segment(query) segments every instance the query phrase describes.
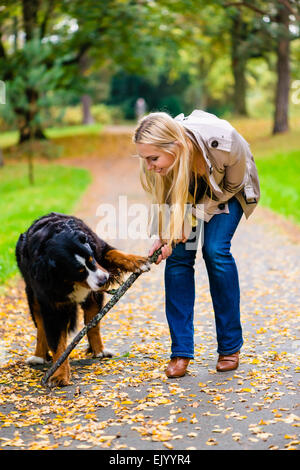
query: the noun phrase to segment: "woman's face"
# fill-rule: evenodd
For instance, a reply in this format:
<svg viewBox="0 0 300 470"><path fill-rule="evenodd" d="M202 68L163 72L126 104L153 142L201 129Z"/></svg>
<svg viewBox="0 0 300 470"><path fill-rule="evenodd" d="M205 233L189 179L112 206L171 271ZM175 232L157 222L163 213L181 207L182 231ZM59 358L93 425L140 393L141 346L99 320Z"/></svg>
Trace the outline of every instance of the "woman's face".
<svg viewBox="0 0 300 470"><path fill-rule="evenodd" d="M161 175L166 175L170 166L174 163L175 157L171 155L165 151L151 144L145 144L137 143L136 145L138 153L141 158L145 159L146 167L148 171L153 171Z"/></svg>

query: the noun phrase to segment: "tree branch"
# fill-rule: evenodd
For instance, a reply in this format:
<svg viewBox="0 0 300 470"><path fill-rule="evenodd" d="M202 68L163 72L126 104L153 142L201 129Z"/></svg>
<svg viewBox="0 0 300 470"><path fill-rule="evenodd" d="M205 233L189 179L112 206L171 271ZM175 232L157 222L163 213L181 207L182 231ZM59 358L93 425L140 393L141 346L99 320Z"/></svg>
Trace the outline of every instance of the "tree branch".
<svg viewBox="0 0 300 470"><path fill-rule="evenodd" d="M87 42L83 44L82 44L76 56L72 59L67 60L62 62L62 66L71 65L78 63L80 60L92 45L92 42Z"/></svg>
<svg viewBox="0 0 300 470"><path fill-rule="evenodd" d="M92 40L88 40L81 45L77 54L74 58L67 60L63 62L62 63L63 67L65 65L72 65L78 63L80 60L84 55L93 45L93 41ZM99 27L96 32L100 35L105 32L107 28L103 27Z"/></svg>
<svg viewBox="0 0 300 470"><path fill-rule="evenodd" d="M0 58L4 58L4 59L6 58L6 54L2 40L2 34L0 30Z"/></svg>
<svg viewBox="0 0 300 470"><path fill-rule="evenodd" d="M43 39L46 33L47 25L51 15L54 9L55 1L56 0L48 0L48 6L42 23L40 29L40 39Z"/></svg>
<svg viewBox="0 0 300 470"><path fill-rule="evenodd" d="M22 0L22 8L24 27L25 32L26 36L26 41L31 40L33 36L35 29L37 26L37 17L40 4L39 0Z"/></svg>
<svg viewBox="0 0 300 470"><path fill-rule="evenodd" d="M226 3L225 2L224 7L232 7L230 6L238 7L243 6L251 9L257 13L258 13L264 16L268 16L270 15L266 12L260 9L254 5L248 3L244 1L240 2L234 2Z"/></svg>
<svg viewBox="0 0 300 470"><path fill-rule="evenodd" d="M131 274L122 284L118 289L112 291L112 297L103 307L83 329L76 335L72 341L67 347L66 349L53 365L47 371L42 379L42 384L46 387L48 380L58 368L67 358L75 347L79 342L87 333L90 329L95 327L111 308L115 305L131 286L135 281L144 271L139 271ZM148 264L155 263L161 253L161 248L160 248L154 252L152 256L148 258Z"/></svg>
<svg viewBox="0 0 300 470"><path fill-rule="evenodd" d="M279 2L280 3L285 6L288 11L299 21L300 21L300 16L297 12L292 6L288 0L278 0Z"/></svg>

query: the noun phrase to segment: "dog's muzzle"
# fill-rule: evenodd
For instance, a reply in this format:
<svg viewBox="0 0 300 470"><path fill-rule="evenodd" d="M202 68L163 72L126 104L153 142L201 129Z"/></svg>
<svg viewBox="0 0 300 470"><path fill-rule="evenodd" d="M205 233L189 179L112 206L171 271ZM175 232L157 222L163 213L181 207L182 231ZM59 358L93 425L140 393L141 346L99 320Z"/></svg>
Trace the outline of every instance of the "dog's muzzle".
<svg viewBox="0 0 300 470"><path fill-rule="evenodd" d="M92 290L97 290L101 287L106 284L109 278L109 273L103 271L99 269L95 271L90 273L86 281Z"/></svg>

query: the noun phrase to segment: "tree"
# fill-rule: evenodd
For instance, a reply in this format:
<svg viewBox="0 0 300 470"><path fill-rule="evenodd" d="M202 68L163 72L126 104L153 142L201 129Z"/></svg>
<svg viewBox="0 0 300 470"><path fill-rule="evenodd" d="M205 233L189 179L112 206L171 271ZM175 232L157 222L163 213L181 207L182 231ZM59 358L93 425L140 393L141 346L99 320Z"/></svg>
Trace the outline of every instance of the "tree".
<svg viewBox="0 0 300 470"><path fill-rule="evenodd" d="M247 115L246 104L246 66L248 57L245 54L244 45L247 40L245 24L242 18L241 12L238 9L232 17L231 36L231 56L232 70L234 78L234 94L233 98L234 102L234 108L235 114L242 115Z"/></svg>
<svg viewBox="0 0 300 470"><path fill-rule="evenodd" d="M63 66L65 52L56 55L57 49L47 36L50 20L60 15L55 0L49 0L46 5L38 0L23 0L19 2L5 1L0 12L0 61L2 76L7 86L7 101L16 118L19 131L19 143L35 138L40 139L46 138L42 128L43 116L42 111L51 104L54 92L60 89L69 89L77 85L75 80L65 74ZM13 32L14 48L9 46ZM24 35L24 39L20 40L20 33ZM10 27L13 19L13 29Z"/></svg>
<svg viewBox="0 0 300 470"><path fill-rule="evenodd" d="M85 124L92 124L94 123L94 119L91 113L91 98L90 93L86 92L82 95L81 99L82 103L83 115L82 123ZM89 62L88 54L86 53L80 58L79 63L80 72L84 77L87 72L89 68L90 63Z"/></svg>
<svg viewBox="0 0 300 470"><path fill-rule="evenodd" d="M257 18L255 14L252 10L243 10L236 8L232 8L228 13L230 25L231 47L231 62L232 72L234 79L233 108L235 114L247 116L246 98L247 90L247 65L249 61L254 58L262 57L267 60L274 47L268 36L264 22Z"/></svg>
<svg viewBox="0 0 300 470"><path fill-rule="evenodd" d="M273 134L289 131L289 118L288 114L289 102L290 80L290 41L295 38L299 38L299 29L298 22L300 18L300 6L298 1L288 0L274 0L262 1L256 0L252 2L244 1L239 1L229 2L221 0L221 4L226 8L249 9L255 12L265 24L269 25L268 32L270 41L275 43L274 47L277 58L277 64L276 68L277 76L277 82L275 98L275 108L274 115ZM296 34L292 32L291 27L293 23L297 29Z"/></svg>
<svg viewBox="0 0 300 470"><path fill-rule="evenodd" d="M176 20L173 27L173 34L176 38L177 51L173 60L168 47L166 53L168 62L170 66L170 76L176 78L181 75L188 75L189 79L186 83L186 89L182 97L186 105L214 111L225 103L226 110L231 109L231 98L230 94L232 82L229 70L228 60L230 47L229 43L228 22L223 8L219 7L216 2L200 0L191 0L187 2L179 2L176 8L172 7L172 11L176 12Z"/></svg>
<svg viewBox="0 0 300 470"><path fill-rule="evenodd" d="M16 117L18 128L20 132L19 142L21 143L32 138L42 139L46 138L43 131L44 115L45 110L55 103L53 93L61 88L64 89L62 83L63 75L63 71L60 58L52 59L52 47L46 43L42 44L38 38L33 37L25 43L21 52L19 51L14 55L14 59L11 63L13 66L13 73L11 78L7 83L7 102L6 107L10 107ZM46 64L50 57L53 66L49 69Z"/></svg>
<svg viewBox="0 0 300 470"><path fill-rule="evenodd" d="M155 47L162 37L153 30L161 32L158 26L163 23L163 15L159 6L150 2L137 0L86 0L82 2L78 0L68 1L49 0L42 2L38 0L21 0L14 2L5 0L0 10L0 66L3 80L8 81L8 96L11 90L19 90L18 101L11 95L10 101L17 116L21 143L31 137L45 138L41 119L37 126L38 110L46 101L49 94L58 90L73 91L79 95L84 94L87 78L83 72L85 60L91 60L95 67L100 67L105 61L109 62L112 69L122 64L129 70L135 71L144 69L153 65L155 61ZM48 88L43 89L40 83L40 73L53 77L53 84L46 80ZM17 32L24 35L23 44L18 44ZM15 39L15 48L10 47L10 39L13 31ZM30 82L26 83L27 72L31 78ZM168 15L164 22L170 21ZM11 20L17 17L17 21Z"/></svg>

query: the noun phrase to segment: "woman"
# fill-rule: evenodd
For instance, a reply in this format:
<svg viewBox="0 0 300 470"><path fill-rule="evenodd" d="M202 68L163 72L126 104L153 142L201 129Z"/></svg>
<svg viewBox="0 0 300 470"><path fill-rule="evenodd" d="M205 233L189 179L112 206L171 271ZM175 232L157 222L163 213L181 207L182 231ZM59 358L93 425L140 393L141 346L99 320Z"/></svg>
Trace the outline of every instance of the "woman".
<svg viewBox="0 0 300 470"><path fill-rule="evenodd" d="M243 343L240 315L240 297L238 273L235 262L230 252L231 240L243 214L248 218L256 206L260 196L259 182L256 167L248 144L238 132L226 121L206 112L195 110L187 118L182 114L174 118L165 113L151 113L141 120L135 132L134 139L138 153L141 158L141 183L146 192L152 196L153 207L172 207L167 216L160 212L156 220L158 237L149 252L150 257L156 249L161 248L161 254L156 263L166 260L165 273L165 298L166 314L171 336L171 359L166 370L167 377L180 377L185 374L190 360L194 357L194 333L193 320L195 293L194 270L196 247L191 248L187 241L195 237L193 226L204 224L202 252L208 274L210 289L215 316L218 350L217 371L235 370L239 364L239 353ZM192 207L192 214L188 214L187 207Z"/></svg>

